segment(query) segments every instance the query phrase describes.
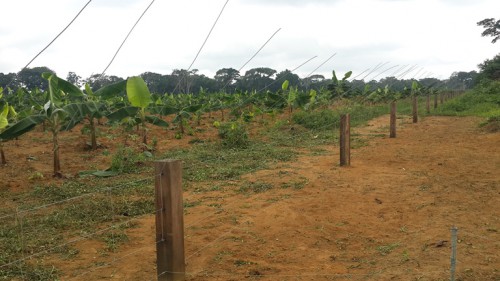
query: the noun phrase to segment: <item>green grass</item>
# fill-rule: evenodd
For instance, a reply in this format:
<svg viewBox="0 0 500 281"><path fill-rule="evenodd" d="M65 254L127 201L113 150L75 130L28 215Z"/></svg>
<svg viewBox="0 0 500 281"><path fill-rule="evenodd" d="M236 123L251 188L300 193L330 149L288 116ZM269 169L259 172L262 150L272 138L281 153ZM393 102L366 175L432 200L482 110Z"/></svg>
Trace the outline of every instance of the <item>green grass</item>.
<svg viewBox="0 0 500 281"><path fill-rule="evenodd" d="M289 161L295 158L296 154L291 148L274 146L263 142L250 142L248 146L244 149L234 148L229 149L222 147L218 144L199 144L189 149L182 149L170 151L162 155L162 158L177 159L182 159L183 163L183 180L197 182L207 181L230 180L238 179L241 175L269 167L270 164L276 163L282 161Z"/></svg>
<svg viewBox="0 0 500 281"><path fill-rule="evenodd" d="M500 117L500 81L492 81L494 82L484 83L456 98L449 100L439 107L435 114L439 115L458 116L474 116L490 118Z"/></svg>
<svg viewBox="0 0 500 281"><path fill-rule="evenodd" d="M255 181L257 182L246 182L242 185L240 187L238 191L239 192L244 193L248 193L252 192L255 193L259 193L264 192L273 188L273 184L268 183L260 181Z"/></svg>

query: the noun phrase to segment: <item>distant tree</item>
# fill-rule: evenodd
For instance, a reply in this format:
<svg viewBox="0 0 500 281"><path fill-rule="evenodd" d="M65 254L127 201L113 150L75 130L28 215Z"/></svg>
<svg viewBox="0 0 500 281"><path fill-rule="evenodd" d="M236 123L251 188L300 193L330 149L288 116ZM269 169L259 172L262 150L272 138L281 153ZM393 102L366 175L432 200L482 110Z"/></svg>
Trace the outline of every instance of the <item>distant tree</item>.
<svg viewBox="0 0 500 281"><path fill-rule="evenodd" d="M291 87L299 87L301 83L300 77L296 74L292 73L290 70L286 69L286 70L280 72L276 74L276 82L269 90L273 91L277 91L281 88L282 84L285 80L288 80Z"/></svg>
<svg viewBox="0 0 500 281"><path fill-rule="evenodd" d="M190 93L193 80L192 77L194 74L195 76L198 71L198 69L189 70L189 71L185 69L174 69L172 72L171 77L173 78L176 85L174 91L174 93Z"/></svg>
<svg viewBox="0 0 500 281"><path fill-rule="evenodd" d="M492 43L496 43L496 41L500 39L500 19L498 20L493 19L495 18L487 18L477 23L478 26L482 26L486 29L480 34L484 37L489 36L493 37Z"/></svg>
<svg viewBox="0 0 500 281"><path fill-rule="evenodd" d="M475 71L465 72L462 71L458 72L453 72L447 82L446 85L449 89L456 89L463 90L470 89L474 86L478 73Z"/></svg>
<svg viewBox="0 0 500 281"><path fill-rule="evenodd" d="M429 88L433 87L437 87L442 86L441 84L441 80L440 80L436 78L424 78L417 81L423 86ZM468 77L471 79L465 79L465 84L468 88L472 87L475 79L475 76L477 76L477 72L473 71L472 70L469 74L468 72Z"/></svg>
<svg viewBox="0 0 500 281"><path fill-rule="evenodd" d="M478 81L485 79L496 80L500 80L500 54L498 54L492 59L487 59L482 63L478 65L480 72L477 78Z"/></svg>
<svg viewBox="0 0 500 281"><path fill-rule="evenodd" d="M84 84L81 76L78 75L74 72L68 72L68 74L66 78L66 80L81 89Z"/></svg>
<svg viewBox="0 0 500 281"><path fill-rule="evenodd" d="M240 75L239 71L233 68L222 68L217 71L214 77L215 81L216 81L220 89L225 88L226 91L231 92L235 89L234 88L233 85L237 82L240 77Z"/></svg>
<svg viewBox="0 0 500 281"><path fill-rule="evenodd" d="M98 74L94 74L87 78L84 82L89 84L92 90L92 91L96 91L101 88L103 87L117 82L124 81L124 79L120 77L114 76L110 76Z"/></svg>
<svg viewBox="0 0 500 281"><path fill-rule="evenodd" d="M7 73L9 74L0 73L0 87L4 88L6 91L7 86L10 83L15 79L16 74L14 73ZM11 85L10 87L12 88Z"/></svg>
<svg viewBox="0 0 500 281"><path fill-rule="evenodd" d="M17 80L14 84L14 87L23 87L28 89L32 89L37 88L41 90L46 90L48 87L48 83L46 79L42 78L42 73L48 72L49 73L55 74L55 72L47 67L34 67L32 68L25 68L18 72L17 76Z"/></svg>
<svg viewBox="0 0 500 281"><path fill-rule="evenodd" d="M240 90L245 91L261 90L269 85L274 81L272 77L276 74L276 70L270 68L264 67L260 67L258 68L254 68L246 71L244 76L239 80L238 87Z"/></svg>
<svg viewBox="0 0 500 281"><path fill-rule="evenodd" d="M192 80L193 78L192 87L192 91L195 93L199 93L201 89L208 92L215 92L219 91L218 83L217 83L215 79L210 78L202 74L195 74L197 75L193 75Z"/></svg>
<svg viewBox="0 0 500 281"><path fill-rule="evenodd" d="M140 75L140 77L144 80L148 87L151 93L162 94L166 94L169 90L173 90L174 85L173 84L170 88L169 86L174 83L169 83L171 79L169 76L163 75L158 73L150 72L146 72Z"/></svg>
<svg viewBox="0 0 500 281"><path fill-rule="evenodd" d="M303 87L307 90L309 89L313 89L319 92L321 88L326 87L332 81L328 79L325 79L325 76L320 74L314 74L310 76L303 79L302 80Z"/></svg>

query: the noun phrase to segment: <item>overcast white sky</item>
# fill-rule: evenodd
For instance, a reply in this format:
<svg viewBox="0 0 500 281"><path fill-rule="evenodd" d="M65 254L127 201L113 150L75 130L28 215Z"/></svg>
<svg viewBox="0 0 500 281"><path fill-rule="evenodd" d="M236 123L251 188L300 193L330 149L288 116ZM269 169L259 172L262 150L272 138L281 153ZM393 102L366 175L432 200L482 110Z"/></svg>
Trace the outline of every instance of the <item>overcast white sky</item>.
<svg viewBox="0 0 500 281"><path fill-rule="evenodd" d="M492 44L491 37L480 37L483 28L475 24L483 18L500 18L500 0L230 0L212 34L193 67L211 78L218 69L230 67L239 69L277 29L282 28L262 51L241 72L257 67L269 67L279 71L293 69L313 56L319 56L294 72L303 78L334 53L338 54L315 72L331 78L331 70L342 73L352 70L355 75L380 63L386 63L379 72L394 66L377 80L392 73L402 65L415 66L415 71L404 78L427 76L446 79L455 71L477 70L477 64L500 53L500 43ZM127 77L149 71L169 75L173 69L187 69L194 58L226 0L156 0L132 33L106 74ZM103 71L126 35L151 0L93 0L69 29L29 66L48 66L64 79L69 71L75 72L84 78ZM17 72L59 33L89 0L2 0L0 4L0 73ZM376 77L376 72L367 78Z"/></svg>

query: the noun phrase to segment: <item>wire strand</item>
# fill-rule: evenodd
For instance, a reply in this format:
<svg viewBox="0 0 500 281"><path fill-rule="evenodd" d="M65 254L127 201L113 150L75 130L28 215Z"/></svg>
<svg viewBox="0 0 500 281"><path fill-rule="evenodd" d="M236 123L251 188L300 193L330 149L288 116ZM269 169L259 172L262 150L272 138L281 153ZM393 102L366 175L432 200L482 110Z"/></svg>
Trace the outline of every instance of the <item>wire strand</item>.
<svg viewBox="0 0 500 281"><path fill-rule="evenodd" d="M152 0L145 10L143 12L135 23L130 30L123 41L122 42L113 56L111 60L102 72L99 77L99 79L104 76L105 73L110 66L113 62L119 52L124 44L131 34L134 29L143 17L145 14L155 1L156 0Z"/></svg>
<svg viewBox="0 0 500 281"><path fill-rule="evenodd" d="M21 69L21 71L25 69L40 55L50 46L64 33L79 16L92 1L93 0L89 0L80 10L72 20L64 27L62 31L58 33L54 39L53 39L38 53ZM16 73L15 77L7 84L6 88L7 88L17 79L18 75L18 73Z"/></svg>
<svg viewBox="0 0 500 281"><path fill-rule="evenodd" d="M221 10L218 16L212 26L204 41L198 51L195 57L189 66L187 70L187 75L189 75L189 72L194 64L198 57L208 40L211 34L219 20L225 8L229 1L230 0L226 0L226 1ZM174 94L176 90L180 85L185 77L183 75L175 87L173 91Z"/></svg>

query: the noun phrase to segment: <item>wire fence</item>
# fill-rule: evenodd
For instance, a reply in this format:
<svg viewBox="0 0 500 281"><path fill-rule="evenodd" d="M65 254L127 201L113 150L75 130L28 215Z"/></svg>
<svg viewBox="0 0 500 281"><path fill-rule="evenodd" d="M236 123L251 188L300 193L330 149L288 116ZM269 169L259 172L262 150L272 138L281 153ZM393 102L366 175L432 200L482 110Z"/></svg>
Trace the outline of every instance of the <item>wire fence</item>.
<svg viewBox="0 0 500 281"><path fill-rule="evenodd" d="M116 218L117 210L117 203L113 192L128 186L134 186L138 184L148 185L152 178L159 178L161 174L156 174L150 177L95 189L91 192L24 209L17 208L15 212L0 216L2 221L14 220L18 231L17 235L20 242L22 257L10 259L2 256L2 261L8 261L0 265L0 270L35 259L54 252L58 249L77 244L95 237L156 214L162 210L155 210L127 220L122 221ZM37 251L26 251L29 240L27 233L27 216L34 216L39 212L43 218L44 213L84 199L91 199L104 195L108 196L110 206L109 210L111 220L107 221L107 225L102 226L94 231L88 232L82 229L80 237L73 238L58 244L43 247ZM285 278L315 278L330 277L340 279L357 279L361 280L383 278L394 276L400 276L401 272L392 272L389 268L372 270L368 273L359 273L351 272L345 273L329 272L325 270L314 271L309 268L298 268L292 265L290 272L301 272L296 274L278 273L263 271L256 271L244 272L236 271L220 272L205 268L198 270L188 269L184 274L188 277L197 278L231 278L240 279L253 277L264 278L273 278L281 280ZM475 249L478 255L483 256L487 259L492 259L492 263L497 262L498 256L494 251L498 249L500 240L494 226L488 236L480 235L466 228L460 231L458 243L459 254L457 261L458 266L465 265L460 257L461 249L461 241L476 239L487 241L494 250ZM226 238L236 232L248 232L251 226L244 226L240 223L230 227L208 241L189 251L186 256L187 265L195 264L198 257L202 257L204 252L208 249L217 247L224 243ZM162 241L157 241L151 245L132 250L126 253L122 253L108 261L71 276L69 280L77 280L102 269L117 266L119 262L133 255L138 255L151 248ZM227 222L216 212L206 214L184 226L188 232L191 227L202 228L207 221L213 224L213 220L219 220L220 224L215 227L222 227L227 226ZM403 272L407 276L414 276L443 277L450 274L450 270L446 269L433 271L421 269L414 272ZM427 228L414 231L405 231L412 236L407 239L413 239L429 230ZM308 198L308 194L294 194L288 199L292 200ZM346 200L341 204L363 204L367 201L359 200ZM449 246L450 242L443 240L432 246L438 248ZM175 272L164 271L156 275L152 280L158 279L166 274ZM324 125L319 129L332 128L337 124L332 122ZM264 213L275 205L259 208L259 212ZM378 193L371 196L379 196L384 194ZM402 244L409 243L406 241L398 241ZM27 274L23 271L21 276ZM240 220L245 222L245 217ZM250 253L252 249L247 249ZM464 243L472 243L468 241Z"/></svg>
<svg viewBox="0 0 500 281"><path fill-rule="evenodd" d="M293 272L301 272L297 274L277 273L270 273L258 271L252 272L215 272L209 269L204 269L197 271L186 271L185 276L193 278L233 278L240 279L254 277L284 280L283 278L318 278L332 278L361 280L383 278L397 276L402 273L391 272L387 269L364 273L344 273L312 271L308 268L293 268ZM25 242L23 222L26 216L31 214L67 204L89 197L104 193L110 196L111 206L113 202L111 191L121 188L129 184L145 183L151 180L150 177L123 184L102 188L94 192L76 196L23 210L18 210L14 213L2 216L1 219L14 219L19 227L19 240ZM85 233L81 236L30 254L23 253L22 257L0 265L0 269L37 258L61 248L87 240L100 234L105 233L161 211L156 209L155 211L124 221L114 222L110 225L89 233ZM237 231L246 233L250 227L239 224L231 227L217 236L187 254L186 261L188 265L195 262L198 257L206 250L224 243L225 238ZM88 270L71 276L69 280L77 280L102 269L117 266L119 262L131 256L140 254L145 251L155 247L151 245L133 250L114 258L110 261L93 267ZM475 234L470 230L460 230L459 241L472 238L487 241L497 250L500 244L497 233L492 229L491 237ZM449 269L433 271L404 272L405 276L438 276L443 277L449 274ZM205 222L218 218L216 212L209 213L186 225L187 230L194 226L200 227ZM426 229L414 231L405 232L413 237L423 234ZM300 194L290 196L290 199L303 199L308 197ZM343 204L362 204L366 201L358 201L352 200ZM264 213L275 205L269 205L268 207L260 208L260 212ZM155 280L165 274L174 273L165 271L150 280ZM483 254L497 258L493 252ZM458 266L462 264L459 254L457 261ZM111 208L111 213L115 214L115 210ZM433 245L438 248L443 245ZM399 243L406 244L405 240ZM221 225L228 224L223 221ZM240 221L246 221L243 217ZM159 174L152 177L159 177Z"/></svg>

